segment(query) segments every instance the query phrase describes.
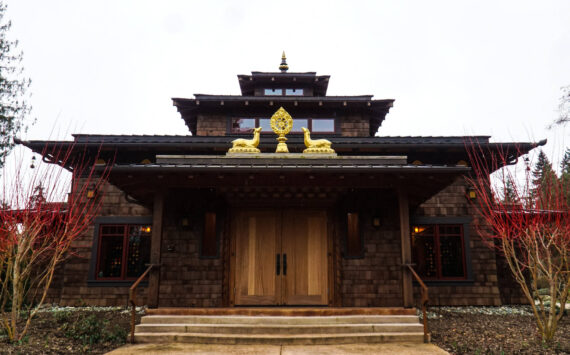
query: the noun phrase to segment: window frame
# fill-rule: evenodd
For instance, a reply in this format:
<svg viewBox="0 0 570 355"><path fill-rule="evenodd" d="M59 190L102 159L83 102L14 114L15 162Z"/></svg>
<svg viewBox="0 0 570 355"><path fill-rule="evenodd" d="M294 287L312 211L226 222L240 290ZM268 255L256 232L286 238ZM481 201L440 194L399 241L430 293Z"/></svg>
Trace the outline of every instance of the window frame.
<svg viewBox="0 0 570 355"><path fill-rule="evenodd" d="M128 233L129 226L136 225L150 225L152 229L152 216L143 216L139 217L99 217L95 219L93 227L94 229L92 250L89 271L89 277L87 282L88 286L117 286L124 285L126 286L131 284L139 277L129 278L126 277L126 260L125 260L128 247L128 239L124 235ZM100 264L99 258L101 246L101 228L104 226L125 226L126 230L123 235L123 247L122 260L123 258L122 273L124 272L125 277L118 277L108 278L110 277L100 278L96 275ZM127 243L127 248L125 248L125 243Z"/></svg>
<svg viewBox="0 0 570 355"><path fill-rule="evenodd" d="M440 284L445 285L472 283L474 282L472 268L472 264L470 248L470 243L469 228L472 218L470 217L433 217L415 216L410 219L410 244L412 247L412 235L413 227L419 225L428 226L457 225L461 226L462 235L460 236L462 240L463 263L464 277L439 277L442 275L441 264L441 254L439 239L439 227L434 234L434 244L437 246L436 251L436 267L438 276L434 278L429 278L419 275L427 285L436 285Z"/></svg>

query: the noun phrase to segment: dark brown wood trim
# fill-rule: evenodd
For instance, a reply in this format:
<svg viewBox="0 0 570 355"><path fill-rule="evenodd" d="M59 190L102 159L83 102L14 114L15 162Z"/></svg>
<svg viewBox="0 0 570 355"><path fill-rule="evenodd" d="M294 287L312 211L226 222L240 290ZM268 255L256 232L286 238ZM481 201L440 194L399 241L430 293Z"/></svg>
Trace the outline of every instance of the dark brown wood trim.
<svg viewBox="0 0 570 355"><path fill-rule="evenodd" d="M401 238L401 250L402 264L410 264L412 259L411 256L411 252L409 222L409 205L407 191L403 188L398 188L398 201ZM402 267L402 283L403 303L404 307L413 307L413 296L412 275L408 270Z"/></svg>
<svg viewBox="0 0 570 355"><path fill-rule="evenodd" d="M155 191L153 206L153 218L151 242L150 264L160 265L161 256L162 230L164 208L164 204L165 194L163 190ZM154 308L158 307L159 299L159 290L161 269L155 267L149 276L149 294L148 305L150 308Z"/></svg>

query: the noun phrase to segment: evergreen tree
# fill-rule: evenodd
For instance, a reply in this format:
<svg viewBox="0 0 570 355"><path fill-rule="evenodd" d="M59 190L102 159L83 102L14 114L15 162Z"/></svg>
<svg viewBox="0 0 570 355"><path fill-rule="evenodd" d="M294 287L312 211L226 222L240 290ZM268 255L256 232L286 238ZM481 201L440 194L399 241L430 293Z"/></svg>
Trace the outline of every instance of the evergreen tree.
<svg viewBox="0 0 570 355"><path fill-rule="evenodd" d="M508 177L505 182L503 202L505 203L512 204L516 204L520 202L519 199L518 195L512 180Z"/></svg>
<svg viewBox="0 0 570 355"><path fill-rule="evenodd" d="M30 84L30 80L23 77L23 67L20 65L24 54L18 50L18 42L7 38L7 35L11 27L11 22L6 19L6 11L7 7L3 0L0 0L0 168L4 163L5 158L14 146L13 138L25 128L24 119L30 110L26 100L28 98L26 92Z"/></svg>
<svg viewBox="0 0 570 355"><path fill-rule="evenodd" d="M548 158L544 152L541 149L536 163L532 172L532 196L535 203L541 207L539 208L546 208L550 205L551 199L555 197L550 195L554 188L552 188L557 181L557 177Z"/></svg>
<svg viewBox="0 0 570 355"><path fill-rule="evenodd" d="M561 174L560 178L564 195L566 200L567 206L570 206L570 148L567 148L566 150L560 166L561 170Z"/></svg>

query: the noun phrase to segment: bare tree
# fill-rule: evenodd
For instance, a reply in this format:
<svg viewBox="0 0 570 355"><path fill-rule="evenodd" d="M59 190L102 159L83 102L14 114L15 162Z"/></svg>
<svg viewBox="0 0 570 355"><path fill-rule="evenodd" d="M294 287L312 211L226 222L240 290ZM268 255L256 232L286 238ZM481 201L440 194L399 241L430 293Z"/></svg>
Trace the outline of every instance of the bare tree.
<svg viewBox="0 0 570 355"><path fill-rule="evenodd" d="M468 148L473 171L470 182L477 193L476 205L482 217L493 229L492 235L483 235L489 246L498 248L504 256L512 274L519 285L532 308L540 335L543 341L551 341L556 331L558 323L563 316L570 285L570 228L569 207L564 191L562 179L543 179L540 186L540 193L532 193L535 188L529 162L521 175L517 170L504 168L507 164L507 154L490 152L480 147ZM509 186L511 197L509 201L499 198L507 185ZM489 178L491 173L499 169L502 170L493 179ZM545 281L549 286L545 289L540 287L540 281Z"/></svg>
<svg viewBox="0 0 570 355"><path fill-rule="evenodd" d="M71 147L51 146L43 151L42 156L49 156L55 164L43 164L39 167L32 166L28 168L22 161L15 159L14 168L4 166L2 193L3 206L0 210L0 322L10 341L20 341L29 328L32 319L45 300L57 266L66 256L72 242L85 231L91 223L101 204L101 197L92 191L101 191L109 172L108 166L97 171L93 159ZM65 175L65 170L60 166L66 166L71 169L72 179Z"/></svg>

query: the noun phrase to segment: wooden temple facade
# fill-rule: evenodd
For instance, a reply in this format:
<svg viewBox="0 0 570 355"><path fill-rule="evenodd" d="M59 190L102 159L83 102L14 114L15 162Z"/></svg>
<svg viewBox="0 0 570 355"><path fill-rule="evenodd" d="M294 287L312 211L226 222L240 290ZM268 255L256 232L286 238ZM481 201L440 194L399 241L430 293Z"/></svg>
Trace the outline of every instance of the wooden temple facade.
<svg viewBox="0 0 570 355"><path fill-rule="evenodd" d="M192 134L177 136L75 135L71 142L31 141L21 142L38 154L49 144L69 145L113 162L108 184L97 193L104 199L100 214L82 237L74 243L72 255L62 267L52 289L52 300L63 305L126 305L129 287L150 264L157 265L139 289L139 298L152 307L320 306L325 307L411 307L420 292L407 266L411 265L430 288L431 305L499 305L501 300L495 253L483 244L478 234L490 232L477 216L465 178L470 172L467 148L474 145L493 151L509 152L514 160L537 145L532 143L489 143L489 137L384 137L375 135L395 100L376 100L371 96L326 96L329 77L310 72L288 72L283 62L279 72L256 72L238 77L242 95L196 95L192 99L176 98L172 100ZM292 116L292 126L286 137L287 153L276 153L277 137L271 127L271 117L281 106ZM330 140L334 154L303 154L306 147L302 127L310 129L312 139ZM228 154L235 139L251 140L253 130L260 127L258 153Z"/></svg>

